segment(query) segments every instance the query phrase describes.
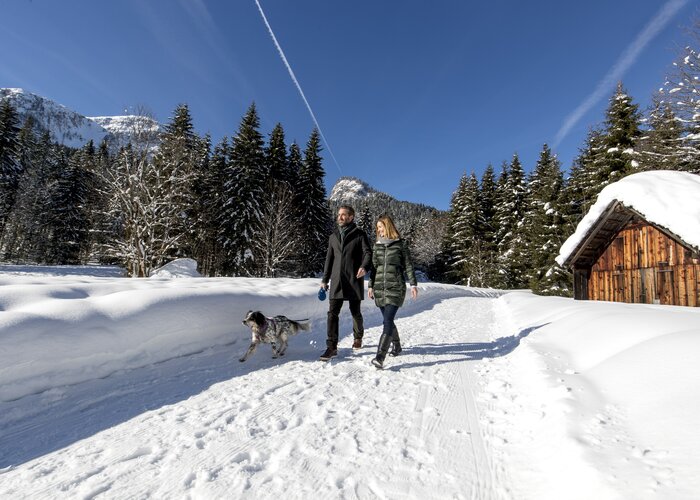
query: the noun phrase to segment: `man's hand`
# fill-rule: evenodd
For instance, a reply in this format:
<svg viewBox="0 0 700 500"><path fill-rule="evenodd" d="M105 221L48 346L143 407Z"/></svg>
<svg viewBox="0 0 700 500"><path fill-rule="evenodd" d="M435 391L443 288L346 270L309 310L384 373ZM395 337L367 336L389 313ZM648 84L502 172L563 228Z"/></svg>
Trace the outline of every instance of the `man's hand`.
<svg viewBox="0 0 700 500"><path fill-rule="evenodd" d="M366 274L366 272L364 268L362 266L358 271L356 275L356 278L361 279L359 278L363 278Z"/></svg>
<svg viewBox="0 0 700 500"><path fill-rule="evenodd" d="M416 299L418 294L418 290L416 286L411 286L411 297L414 301Z"/></svg>
<svg viewBox="0 0 700 500"><path fill-rule="evenodd" d="M327 291L329 287L330 286L326 283L321 282L323 283L320 284L320 288L321 288Z"/></svg>
<svg viewBox="0 0 700 500"><path fill-rule="evenodd" d="M367 292L369 300L370 299L374 299L374 293L372 288L368 288L368 292Z"/></svg>

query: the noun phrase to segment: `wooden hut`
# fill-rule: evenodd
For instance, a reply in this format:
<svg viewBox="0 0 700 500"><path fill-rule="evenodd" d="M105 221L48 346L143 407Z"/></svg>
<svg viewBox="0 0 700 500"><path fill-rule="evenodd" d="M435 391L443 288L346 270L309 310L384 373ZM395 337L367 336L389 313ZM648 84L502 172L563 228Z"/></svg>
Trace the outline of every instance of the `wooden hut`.
<svg viewBox="0 0 700 500"><path fill-rule="evenodd" d="M668 192L661 186L655 185L650 171L623 179L619 184L638 175L647 187L637 191L643 197L672 196L665 200L635 199L634 191L612 186L605 197L605 189L589 213L587 222L565 244L557 260L562 265L571 268L574 274L574 298L585 300L600 300L635 303L700 306L700 245L696 242L700 236L700 217L695 211L695 204L700 205L700 176L678 172L653 172L659 176L672 179L670 188L689 175L698 188L695 200L686 200L692 208L691 213L669 213L674 202L685 205L676 197L692 195L693 189L674 190L676 198L672 197L673 189ZM627 185L635 181L630 179Z"/></svg>

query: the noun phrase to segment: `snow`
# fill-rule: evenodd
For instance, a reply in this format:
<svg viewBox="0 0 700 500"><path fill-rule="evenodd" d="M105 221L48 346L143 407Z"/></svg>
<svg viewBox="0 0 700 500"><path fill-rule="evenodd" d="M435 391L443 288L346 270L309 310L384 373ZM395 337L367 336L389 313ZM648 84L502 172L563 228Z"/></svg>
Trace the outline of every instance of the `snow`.
<svg viewBox="0 0 700 500"><path fill-rule="evenodd" d="M700 176L686 172L668 171L649 171L630 175L605 187L599 194L596 201L578 225L574 233L564 243L556 260L562 266L584 240L612 201L616 200L642 214L646 220L671 232L683 239L687 243L700 249Z"/></svg>
<svg viewBox="0 0 700 500"><path fill-rule="evenodd" d="M188 258L179 258L181 259L176 259L157 269L151 273L150 278L183 278L202 277L197 270L197 263L194 259Z"/></svg>
<svg viewBox="0 0 700 500"><path fill-rule="evenodd" d="M419 282L419 299L406 301L396 318L405 351L379 372L370 365L381 330L381 316L371 301L364 301L365 348L353 353L350 315L342 311L340 355L326 364L317 360L325 345L325 319L328 303L317 300L318 279L190 278L193 264L184 261L170 278L129 279L116 276L113 267L100 276L97 268L0 268L0 498L418 498L617 499L694 498L699 487L700 442L695 423L700 412L700 368L692 356L700 347L700 309L584 301ZM249 344L250 332L240 322L248 309L312 320L312 329L292 338L285 358L271 359L271 347L262 345L245 364L237 361Z"/></svg>

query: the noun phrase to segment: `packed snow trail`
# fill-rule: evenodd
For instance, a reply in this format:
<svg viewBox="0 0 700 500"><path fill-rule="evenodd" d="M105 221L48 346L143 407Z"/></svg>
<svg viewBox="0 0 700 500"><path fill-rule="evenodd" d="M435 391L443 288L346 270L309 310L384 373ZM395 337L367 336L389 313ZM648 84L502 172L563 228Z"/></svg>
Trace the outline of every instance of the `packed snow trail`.
<svg viewBox="0 0 700 500"><path fill-rule="evenodd" d="M488 499L507 497L508 477L492 463L474 394L480 391L473 372L483 359L501 354L493 342L495 323L493 298L465 297L440 300L410 315L399 313L397 323L405 350L398 358L388 358L385 370L379 371L370 365L381 330L379 313L367 309L365 347L354 354L351 349L352 335L348 332L340 343L340 356L325 364L316 360L325 341L324 322L318 320L313 332L292 338L286 358L270 360L269 346L262 346L246 364L236 361L245 346L240 342L104 378L27 397L5 405L16 425L7 425L1 446L13 446L12 455L20 461L0 472L0 497L17 498L95 497L122 498L454 498ZM340 331L351 332L349 314L344 310Z"/></svg>

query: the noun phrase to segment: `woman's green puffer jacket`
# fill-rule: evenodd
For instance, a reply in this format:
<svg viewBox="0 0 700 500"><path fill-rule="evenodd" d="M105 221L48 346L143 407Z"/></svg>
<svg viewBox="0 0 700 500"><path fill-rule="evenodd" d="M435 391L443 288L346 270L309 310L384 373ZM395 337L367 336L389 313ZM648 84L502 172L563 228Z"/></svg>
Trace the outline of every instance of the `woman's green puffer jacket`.
<svg viewBox="0 0 700 500"><path fill-rule="evenodd" d="M399 307L403 304L406 293L406 284L404 272L412 286L416 286L417 282L408 247L403 239L392 240L387 243L376 242L373 248L373 268L370 274L369 287L373 289L375 302L378 307L382 307L388 304L392 304Z"/></svg>

